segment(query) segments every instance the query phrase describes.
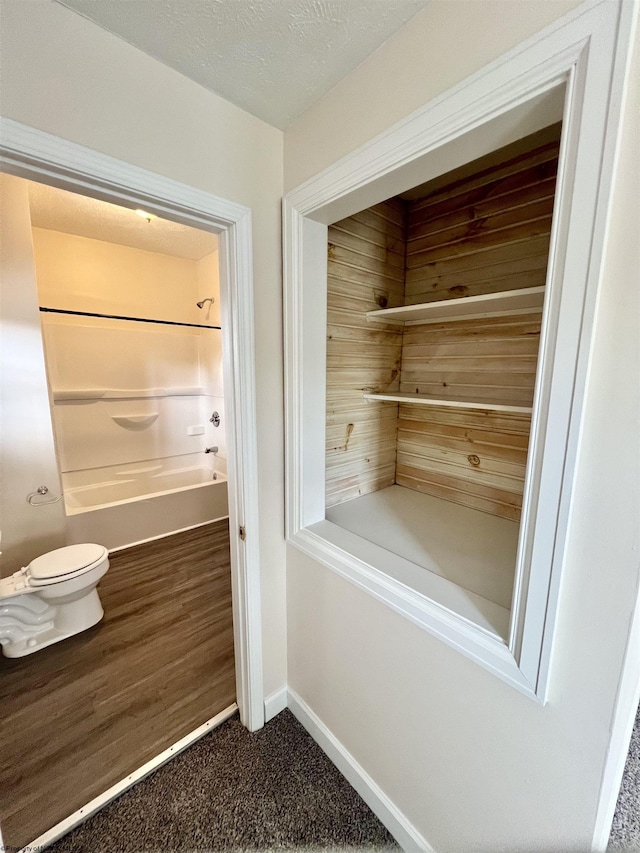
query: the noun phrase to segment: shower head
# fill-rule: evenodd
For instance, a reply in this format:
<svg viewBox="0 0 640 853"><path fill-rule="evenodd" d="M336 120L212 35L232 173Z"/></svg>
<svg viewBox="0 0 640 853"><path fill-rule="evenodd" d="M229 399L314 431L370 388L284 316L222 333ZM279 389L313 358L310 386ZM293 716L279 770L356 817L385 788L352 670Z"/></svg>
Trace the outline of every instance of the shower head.
<svg viewBox="0 0 640 853"><path fill-rule="evenodd" d="M198 301L196 304L199 309L201 309L205 306L203 305L208 302L212 304L214 303L214 298L206 298L201 301Z"/></svg>

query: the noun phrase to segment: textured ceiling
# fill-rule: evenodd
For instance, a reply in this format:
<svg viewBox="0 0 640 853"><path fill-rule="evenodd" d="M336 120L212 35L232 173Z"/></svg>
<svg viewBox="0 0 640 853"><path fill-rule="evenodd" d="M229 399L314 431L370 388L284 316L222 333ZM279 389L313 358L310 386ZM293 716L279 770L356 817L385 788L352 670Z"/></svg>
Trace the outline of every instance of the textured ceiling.
<svg viewBox="0 0 640 853"><path fill-rule="evenodd" d="M198 260L217 249L217 239L215 235L162 219L155 219L149 222L137 215L133 210L38 183L29 182L29 197L32 226L95 239L153 252L194 260Z"/></svg>
<svg viewBox="0 0 640 853"><path fill-rule="evenodd" d="M283 129L322 96L424 7L429 0L98 0L56 0L205 87L276 127Z"/></svg>

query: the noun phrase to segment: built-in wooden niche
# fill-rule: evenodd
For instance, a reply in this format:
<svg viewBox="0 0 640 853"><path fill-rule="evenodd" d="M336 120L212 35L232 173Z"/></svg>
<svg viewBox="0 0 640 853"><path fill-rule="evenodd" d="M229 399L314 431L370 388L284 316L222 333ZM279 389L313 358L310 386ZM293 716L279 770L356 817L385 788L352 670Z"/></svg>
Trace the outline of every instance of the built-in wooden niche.
<svg viewBox="0 0 640 853"><path fill-rule="evenodd" d="M420 563L420 549L407 551L406 538L429 538L431 519L451 526L451 538L482 528L488 563L502 566L503 581L498 591L477 577L455 581L506 607L510 604L529 437L561 129L559 122L399 196L329 226L328 275L326 506L328 519ZM407 527L407 500L414 500L409 514L423 520L420 534ZM500 542L501 554L492 553L491 539ZM433 568L429 555L423 561Z"/></svg>

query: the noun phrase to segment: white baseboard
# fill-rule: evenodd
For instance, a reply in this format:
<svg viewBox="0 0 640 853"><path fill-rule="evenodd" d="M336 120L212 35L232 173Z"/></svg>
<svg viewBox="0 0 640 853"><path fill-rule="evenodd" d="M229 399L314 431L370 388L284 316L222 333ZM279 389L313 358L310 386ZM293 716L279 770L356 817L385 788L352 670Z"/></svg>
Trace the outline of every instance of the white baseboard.
<svg viewBox="0 0 640 853"><path fill-rule="evenodd" d="M210 731L218 726L237 711L238 705L234 703L190 733L173 745L95 798L20 850L19 853L25 853L46 848L73 829L82 823L118 796L191 745ZM6 849L0 845L0 850Z"/></svg>
<svg viewBox="0 0 640 853"><path fill-rule="evenodd" d="M402 847L408 853L435 853L435 851L401 811L395 805L370 776L298 694L288 687L287 696L287 705L296 718L318 744Z"/></svg>
<svg viewBox="0 0 640 853"><path fill-rule="evenodd" d="M287 687L285 686L268 695L264 700L265 722L268 722L287 707Z"/></svg>

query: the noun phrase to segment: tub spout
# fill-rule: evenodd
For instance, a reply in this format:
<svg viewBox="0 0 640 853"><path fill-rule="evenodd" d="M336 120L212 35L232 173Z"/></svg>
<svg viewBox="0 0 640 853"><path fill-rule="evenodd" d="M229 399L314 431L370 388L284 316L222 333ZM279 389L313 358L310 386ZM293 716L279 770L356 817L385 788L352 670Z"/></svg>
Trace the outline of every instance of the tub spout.
<svg viewBox="0 0 640 853"><path fill-rule="evenodd" d="M206 453L204 454L214 453L214 454L218 452L219 448L218 446L214 446L210 447L206 447L204 452Z"/></svg>

